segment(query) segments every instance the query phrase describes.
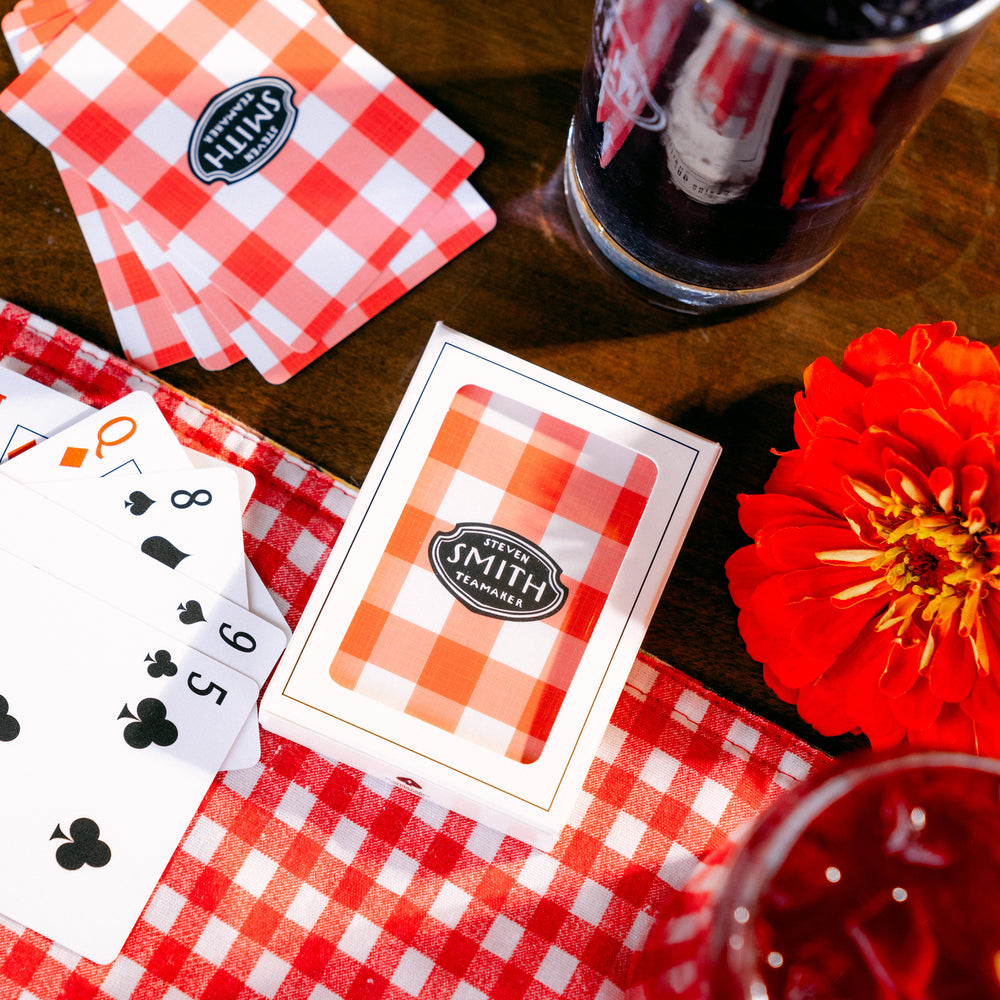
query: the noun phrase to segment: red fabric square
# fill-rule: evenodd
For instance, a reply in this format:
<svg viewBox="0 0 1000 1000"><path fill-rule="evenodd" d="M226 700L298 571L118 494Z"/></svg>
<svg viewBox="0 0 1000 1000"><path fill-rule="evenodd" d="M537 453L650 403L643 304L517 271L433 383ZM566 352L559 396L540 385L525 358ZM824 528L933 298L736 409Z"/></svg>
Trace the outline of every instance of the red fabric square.
<svg viewBox="0 0 1000 1000"><path fill-rule="evenodd" d="M379 94L355 120L354 124L355 128L386 153L391 156L410 138L419 127L419 123L403 111L383 94Z"/></svg>

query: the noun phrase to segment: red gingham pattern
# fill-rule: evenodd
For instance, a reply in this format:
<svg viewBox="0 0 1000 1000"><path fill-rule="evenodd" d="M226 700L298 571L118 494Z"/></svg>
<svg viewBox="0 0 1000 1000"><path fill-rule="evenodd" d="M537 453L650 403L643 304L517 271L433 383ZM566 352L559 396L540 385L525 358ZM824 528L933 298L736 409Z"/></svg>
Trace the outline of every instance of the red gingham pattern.
<svg viewBox="0 0 1000 1000"><path fill-rule="evenodd" d="M185 260L286 345L302 351L313 347L481 161L483 148L338 30L320 9L302 0L190 0L170 18L154 0L93 0L0 96L0 108L147 229L172 258ZM205 105L241 78L275 75L294 86L299 120L278 156L237 186L201 184L187 169L188 139Z"/></svg>
<svg viewBox="0 0 1000 1000"><path fill-rule="evenodd" d="M469 385L455 394L387 545L329 669L335 682L521 763L538 760L657 477L654 463L648 458L504 396ZM568 594L563 605L539 620L510 622L502 616L485 616L464 606L437 579L428 551L434 537L466 522L495 524L535 543L560 566L561 581ZM535 580L516 559L497 556L485 582L511 601L527 602L528 586L554 589L546 579ZM477 572L461 561L466 575Z"/></svg>
<svg viewBox="0 0 1000 1000"><path fill-rule="evenodd" d="M36 933L0 918L0 996L28 1000L413 1000L556 1000L608 1000L621 994L630 961L659 909L673 898L709 851L825 758L789 734L708 692L668 665L639 655L568 824L554 850L547 854L264 731L261 765L217 777L118 960L105 968L75 957ZM138 387L152 393L182 441L252 470L258 484L244 521L247 553L294 627L355 495L345 485L231 419L17 307L0 303L0 351L6 364L99 407Z"/></svg>

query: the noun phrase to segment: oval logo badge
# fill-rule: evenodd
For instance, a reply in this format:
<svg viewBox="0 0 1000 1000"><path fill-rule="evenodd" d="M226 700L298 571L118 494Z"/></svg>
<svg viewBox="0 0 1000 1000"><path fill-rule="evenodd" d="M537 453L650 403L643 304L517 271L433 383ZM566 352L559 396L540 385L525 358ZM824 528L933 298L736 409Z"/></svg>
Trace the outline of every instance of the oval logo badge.
<svg viewBox="0 0 1000 1000"><path fill-rule="evenodd" d="M551 616L564 605L568 591L561 578L561 569L549 555L532 542L509 530L489 524L459 523L452 531L435 533L427 551L435 574L457 600L472 611L491 617L522 621L537 620Z"/></svg>
<svg viewBox="0 0 1000 1000"><path fill-rule="evenodd" d="M194 175L207 184L219 179L232 184L258 171L278 153L288 138L295 123L297 111L293 104L294 90L288 82L276 77L261 77L239 83L213 98L202 112L192 133L188 154L189 164Z"/></svg>

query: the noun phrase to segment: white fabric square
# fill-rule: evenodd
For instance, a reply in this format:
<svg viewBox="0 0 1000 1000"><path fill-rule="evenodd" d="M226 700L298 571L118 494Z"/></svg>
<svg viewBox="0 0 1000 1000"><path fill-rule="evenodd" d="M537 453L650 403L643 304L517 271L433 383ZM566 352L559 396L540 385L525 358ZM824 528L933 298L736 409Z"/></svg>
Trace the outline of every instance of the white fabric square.
<svg viewBox="0 0 1000 1000"><path fill-rule="evenodd" d="M680 768L680 762L675 758L661 750L654 747L651 751L639 775L640 779L650 785L660 793L666 793Z"/></svg>
<svg viewBox="0 0 1000 1000"><path fill-rule="evenodd" d="M598 927L613 899L613 894L610 890L591 879L587 878L581 886L571 908L571 912L579 918Z"/></svg>
<svg viewBox="0 0 1000 1000"><path fill-rule="evenodd" d="M377 883L400 897L404 895L418 868L418 864L416 860L394 848L385 861L376 879Z"/></svg>
<svg viewBox="0 0 1000 1000"><path fill-rule="evenodd" d="M434 962L424 954L413 948L408 948L402 956L390 980L396 987L413 996L418 996L434 968Z"/></svg>
<svg viewBox="0 0 1000 1000"><path fill-rule="evenodd" d="M534 851L526 860L517 874L516 878L519 883L541 897L545 896L559 869L559 862L549 854L541 851Z"/></svg>
<svg viewBox="0 0 1000 1000"><path fill-rule="evenodd" d="M339 949L350 957L362 963L366 962L369 954L377 942L381 932L380 927L360 914L355 914L348 925L337 945Z"/></svg>
<svg viewBox="0 0 1000 1000"><path fill-rule="evenodd" d="M124 212L128 214L141 199L140 195L125 184L103 166L100 166L86 179L96 188L111 202Z"/></svg>
<svg viewBox="0 0 1000 1000"><path fill-rule="evenodd" d="M329 902L328 898L304 881L300 887L285 914L288 919L307 930L312 929L326 908Z"/></svg>
<svg viewBox="0 0 1000 1000"><path fill-rule="evenodd" d="M155 928L165 934L169 933L179 915L182 911L186 903L186 898L167 886L161 884L157 888L143 914L143 919Z"/></svg>
<svg viewBox="0 0 1000 1000"><path fill-rule="evenodd" d="M290 964L268 951L264 951L246 980L246 985L271 1000L275 997L291 969Z"/></svg>
<svg viewBox="0 0 1000 1000"><path fill-rule="evenodd" d="M317 567L320 560L324 558L328 551L328 546L321 542L309 530L303 530L296 539L288 554L289 560L306 575L310 575Z"/></svg>
<svg viewBox="0 0 1000 1000"><path fill-rule="evenodd" d="M77 219L88 248L89 252L96 265L112 259L116 256L99 210L94 210L77 215Z"/></svg>
<svg viewBox="0 0 1000 1000"><path fill-rule="evenodd" d="M182 845L184 851L204 864L209 864L214 854L224 839L226 832L221 825L204 816L199 815Z"/></svg>
<svg viewBox="0 0 1000 1000"><path fill-rule="evenodd" d="M428 912L431 916L452 929L456 928L472 899L471 895L452 883L444 880Z"/></svg>
<svg viewBox="0 0 1000 1000"><path fill-rule="evenodd" d="M631 858L637 849L647 829L647 825L641 820L636 817L624 812L619 812L607 835L606 845L625 857Z"/></svg>
<svg viewBox="0 0 1000 1000"><path fill-rule="evenodd" d="M524 933L524 928L502 915L498 915L493 922L483 940L483 947L504 960L509 960L513 954Z"/></svg>
<svg viewBox="0 0 1000 1000"><path fill-rule="evenodd" d="M568 986L578 964L577 959L556 945L552 945L543 959L536 974L536 979L559 995L563 994Z"/></svg>
<svg viewBox="0 0 1000 1000"><path fill-rule="evenodd" d="M385 669L370 661L366 666L355 689L359 693L371 698L383 706L402 712L410 701L416 686L416 682L401 676L394 671Z"/></svg>
<svg viewBox="0 0 1000 1000"><path fill-rule="evenodd" d="M693 874L698 865L698 858L684 847L675 842L668 849L667 855L659 871L659 877L673 888L680 890L685 886Z"/></svg>
<svg viewBox="0 0 1000 1000"><path fill-rule="evenodd" d="M275 818L283 822L295 830L301 830L312 809L318 797L301 786L291 782L274 811Z"/></svg>
<svg viewBox="0 0 1000 1000"><path fill-rule="evenodd" d="M371 204L375 206L396 225L402 225L427 196L431 189L394 159L388 159L385 163L362 188L359 193Z"/></svg>
<svg viewBox="0 0 1000 1000"><path fill-rule="evenodd" d="M706 778L692 805L692 809L711 823L718 825L732 796L731 790L710 778Z"/></svg>
<svg viewBox="0 0 1000 1000"><path fill-rule="evenodd" d="M350 865L367 836L365 829L347 818L341 818L331 835L326 846L327 852L345 864Z"/></svg>
<svg viewBox="0 0 1000 1000"><path fill-rule="evenodd" d="M281 13L299 28L304 27L317 16L316 7L302 0L269 0L270 5Z"/></svg>
<svg viewBox="0 0 1000 1000"><path fill-rule="evenodd" d="M520 672L537 679L541 675L555 642L560 636L560 632L544 621L506 622L499 629L489 654L498 661L516 668Z"/></svg>
<svg viewBox="0 0 1000 1000"><path fill-rule="evenodd" d="M113 1000L130 1000L134 995L140 981L145 973L143 966L126 956L120 955L111 966L100 987L101 991Z"/></svg>
<svg viewBox="0 0 1000 1000"><path fill-rule="evenodd" d="M549 553L557 562L565 575L576 580L582 579L592 559L601 538L600 534L559 516L553 515L539 544L543 550Z"/></svg>
<svg viewBox="0 0 1000 1000"><path fill-rule="evenodd" d="M252 848L235 877L234 882L256 897L260 897L278 868L278 863L255 849Z"/></svg>
<svg viewBox="0 0 1000 1000"><path fill-rule="evenodd" d="M728 741L748 753L753 753L761 736L760 732L737 719L733 722L727 735Z"/></svg>
<svg viewBox="0 0 1000 1000"><path fill-rule="evenodd" d="M216 966L222 965L228 952L239 935L238 931L212 915L207 922L193 950L199 955Z"/></svg>
<svg viewBox="0 0 1000 1000"><path fill-rule="evenodd" d="M459 718L455 730L456 736L492 749L501 754L505 753L508 746L515 733L515 727L470 708L466 707Z"/></svg>
<svg viewBox="0 0 1000 1000"><path fill-rule="evenodd" d="M588 436L576 464L584 470L620 486L624 485L635 461L637 453L632 450L593 433Z"/></svg>

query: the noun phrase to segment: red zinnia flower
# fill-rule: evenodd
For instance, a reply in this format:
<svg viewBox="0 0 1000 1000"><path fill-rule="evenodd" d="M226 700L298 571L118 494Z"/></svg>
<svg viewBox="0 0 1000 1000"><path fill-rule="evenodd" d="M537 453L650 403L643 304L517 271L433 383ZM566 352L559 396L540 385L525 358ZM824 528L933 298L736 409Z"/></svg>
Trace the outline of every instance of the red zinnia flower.
<svg viewBox="0 0 1000 1000"><path fill-rule="evenodd" d="M735 552L725 566L748 653L764 665L764 676L777 695L796 704L801 717L826 736L861 730L876 748L906 741L1000 756L1000 355L997 350L956 335L954 323L912 326L902 337L879 328L849 344L841 368L822 357L805 371L804 390L796 395L795 449L780 456L762 495L740 495L740 521L754 543Z"/></svg>

